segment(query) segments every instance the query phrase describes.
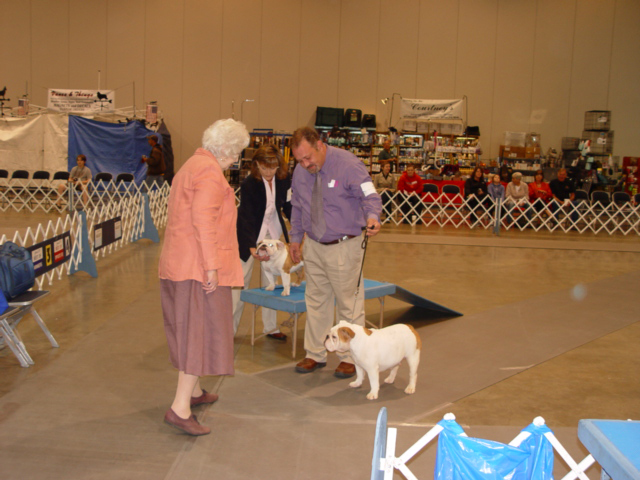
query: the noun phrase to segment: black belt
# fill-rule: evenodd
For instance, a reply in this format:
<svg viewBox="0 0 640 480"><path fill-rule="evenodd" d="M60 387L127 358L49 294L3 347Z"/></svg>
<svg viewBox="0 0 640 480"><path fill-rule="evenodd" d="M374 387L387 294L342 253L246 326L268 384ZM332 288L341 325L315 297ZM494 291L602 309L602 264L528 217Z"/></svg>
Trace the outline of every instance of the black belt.
<svg viewBox="0 0 640 480"><path fill-rule="evenodd" d="M345 235L335 240L328 242L317 242L323 245L333 245L338 244L342 242L357 237L354 235Z"/></svg>

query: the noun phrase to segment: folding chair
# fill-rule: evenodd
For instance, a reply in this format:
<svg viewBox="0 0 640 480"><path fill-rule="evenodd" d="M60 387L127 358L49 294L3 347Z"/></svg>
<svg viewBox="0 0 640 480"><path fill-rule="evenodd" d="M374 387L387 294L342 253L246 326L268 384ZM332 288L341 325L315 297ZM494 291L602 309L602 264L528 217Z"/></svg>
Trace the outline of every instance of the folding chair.
<svg viewBox="0 0 640 480"><path fill-rule="evenodd" d="M437 185L428 183L423 184L423 189L422 200L425 205L425 208L428 218L426 222L427 226L435 216L432 211L433 207L438 207L437 202L439 195L439 190Z"/></svg>
<svg viewBox="0 0 640 480"><path fill-rule="evenodd" d="M112 174L108 172L100 172L95 175L94 180L95 183L103 182L106 183L110 182L113 178Z"/></svg>
<svg viewBox="0 0 640 480"><path fill-rule="evenodd" d="M68 181L68 180L70 176L70 172L66 171L58 171L54 173L52 180L61 180Z"/></svg>
<svg viewBox="0 0 640 480"><path fill-rule="evenodd" d="M119 173L116 177L116 183L125 182L133 182L134 178L134 175L130 173Z"/></svg>
<svg viewBox="0 0 640 480"><path fill-rule="evenodd" d="M593 191L591 195L591 201L594 206L597 204L603 209L609 207L611 202L611 198L609 193L605 191Z"/></svg>
<svg viewBox="0 0 640 480"><path fill-rule="evenodd" d="M442 216L446 217L446 219L443 223L451 222L456 227L464 221L464 215L462 212L462 207L464 203L459 185L448 184L442 185L442 194L440 198L442 210ZM457 220L454 220L455 215L459 217Z"/></svg>
<svg viewBox="0 0 640 480"><path fill-rule="evenodd" d="M624 192L614 192L613 195L613 203L619 206L619 207L628 206L628 205L631 201L631 197L628 193Z"/></svg>
<svg viewBox="0 0 640 480"><path fill-rule="evenodd" d="M585 201L589 202L589 196L587 192L587 191L581 189L577 189L575 193L575 200L578 201Z"/></svg>
<svg viewBox="0 0 640 480"><path fill-rule="evenodd" d="M40 170L35 172L34 171L30 184L29 189L30 196L28 201L30 206L37 200L36 196L39 192L45 198L50 188L49 181L51 175L49 171Z"/></svg>
<svg viewBox="0 0 640 480"><path fill-rule="evenodd" d="M117 174L115 182L116 184L116 192L119 197L126 194L130 194L134 193L134 175L130 173L123 173L125 172Z"/></svg>
<svg viewBox="0 0 640 480"><path fill-rule="evenodd" d="M108 184L112 181L113 177L112 173L106 172L100 172L95 175L93 182L93 186L92 199L94 195L97 196L97 200L102 200L104 196L108 193Z"/></svg>
<svg viewBox="0 0 640 480"><path fill-rule="evenodd" d="M609 193L605 191L600 191L596 190L591 193L591 202L592 210L596 219L601 223L602 227L607 228L608 223L613 222L613 214L610 209L611 205L611 198Z"/></svg>
<svg viewBox="0 0 640 480"><path fill-rule="evenodd" d="M26 183L21 180L29 180L29 172L26 170L14 170L11 175L9 184L15 195L17 197L21 196L22 193L26 191ZM18 183L14 181L19 180Z"/></svg>
<svg viewBox="0 0 640 480"><path fill-rule="evenodd" d="M22 342L13 332L20 321L26 314L30 313L47 337L53 347L58 348L59 345L51 333L43 320L35 309L34 304L41 299L49 295L50 291L40 290L32 290L21 294L8 301L9 306L19 309L11 315L11 323L7 322L12 331L14 338L18 340L18 346L28 365L22 365L27 366L34 364Z"/></svg>
<svg viewBox="0 0 640 480"><path fill-rule="evenodd" d="M453 195L460 195L461 193L459 185L447 184L442 186L442 193Z"/></svg>
<svg viewBox="0 0 640 480"><path fill-rule="evenodd" d="M15 324L17 324L16 317L20 309L16 307L10 307L0 315L0 347L7 345L16 357L22 367L29 367L31 363L33 363L24 346L24 345L14 330Z"/></svg>
<svg viewBox="0 0 640 480"><path fill-rule="evenodd" d="M2 205L7 202L6 201L5 193L7 189L8 177L8 171L4 169L0 169L0 204L3 204Z"/></svg>

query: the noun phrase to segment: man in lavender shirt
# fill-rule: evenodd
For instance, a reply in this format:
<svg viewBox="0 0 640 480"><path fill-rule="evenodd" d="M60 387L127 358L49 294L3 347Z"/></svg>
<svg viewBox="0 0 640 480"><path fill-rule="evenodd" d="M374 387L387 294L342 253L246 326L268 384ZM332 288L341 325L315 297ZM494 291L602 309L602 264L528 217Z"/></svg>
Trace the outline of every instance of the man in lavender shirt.
<svg viewBox="0 0 640 480"><path fill-rule="evenodd" d="M357 299L356 293L364 251L362 247L362 229L366 226L366 235L375 236L380 229L381 200L363 163L353 153L323 144L315 130L306 126L295 131L291 140L292 153L298 162L292 177L291 256L295 263L304 258L307 281L305 297L307 309L304 347L307 357L295 366L298 373L309 373L326 365L327 352L323 343L333 324L334 316L334 304L337 309L337 322L343 320L360 325L365 324L364 305L364 286L359 287ZM312 194L317 173L320 177L322 186L322 206L326 229L319 239L315 236L312 227ZM341 378L348 378L355 375L355 367L349 353L338 353L341 362L333 375ZM302 250L300 245L306 234Z"/></svg>

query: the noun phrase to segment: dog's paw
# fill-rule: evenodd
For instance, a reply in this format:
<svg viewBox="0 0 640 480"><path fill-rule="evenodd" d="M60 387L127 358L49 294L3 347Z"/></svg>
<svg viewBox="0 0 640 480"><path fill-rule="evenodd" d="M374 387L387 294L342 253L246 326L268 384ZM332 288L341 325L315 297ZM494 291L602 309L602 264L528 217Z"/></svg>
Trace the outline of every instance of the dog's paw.
<svg viewBox="0 0 640 480"><path fill-rule="evenodd" d="M408 394L412 394L415 393L415 386L408 386L404 391L404 393Z"/></svg>
<svg viewBox="0 0 640 480"><path fill-rule="evenodd" d="M273 291L275 288L275 284L272 284L265 287L266 292L267 291Z"/></svg>
<svg viewBox="0 0 640 480"><path fill-rule="evenodd" d="M394 383L395 379L395 377L387 376L389 377L385 378L384 383L390 384Z"/></svg>
<svg viewBox="0 0 640 480"><path fill-rule="evenodd" d="M291 285L291 287L297 287L301 285L298 283L293 282L289 285Z"/></svg>
<svg viewBox="0 0 640 480"><path fill-rule="evenodd" d="M285 289L281 294L281 296L288 296L290 295L290 291L287 289Z"/></svg>
<svg viewBox="0 0 640 480"><path fill-rule="evenodd" d="M362 384L362 382L357 380L349 383L349 387L354 388L359 388Z"/></svg>
<svg viewBox="0 0 640 480"><path fill-rule="evenodd" d="M370 392L367 396L366 398L369 400L374 400L378 398L378 393L376 392Z"/></svg>

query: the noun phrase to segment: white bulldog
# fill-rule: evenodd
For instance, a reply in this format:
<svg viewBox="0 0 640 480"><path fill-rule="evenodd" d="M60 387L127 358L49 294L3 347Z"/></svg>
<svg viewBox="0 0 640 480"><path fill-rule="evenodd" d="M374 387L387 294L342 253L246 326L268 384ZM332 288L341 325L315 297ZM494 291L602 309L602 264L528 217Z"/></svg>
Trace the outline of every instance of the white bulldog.
<svg viewBox="0 0 640 480"><path fill-rule="evenodd" d="M281 296L290 296L290 286L299 286L304 275L302 269L304 265L302 261L295 265L289 253L288 246L280 240L266 239L258 243L256 253L260 256L268 255L271 258L267 261L262 262L262 268L270 284L265 289L272 292L275 288L275 276L282 276L283 291ZM297 283L291 283L291 273L296 273L297 279Z"/></svg>
<svg viewBox="0 0 640 480"><path fill-rule="evenodd" d="M394 382L401 361L406 358L409 368L409 384L404 391L407 394L414 394L416 385L418 367L420 362L421 340L419 334L411 325L397 324L378 330L365 327L342 321L331 329L325 341L325 347L328 351L346 352L350 350L356 369L356 379L348 385L353 388L359 387L363 384L365 370L369 377L371 389L367 396L369 400L377 399L379 390L379 372L390 369L392 370L384 381L390 384Z"/></svg>

